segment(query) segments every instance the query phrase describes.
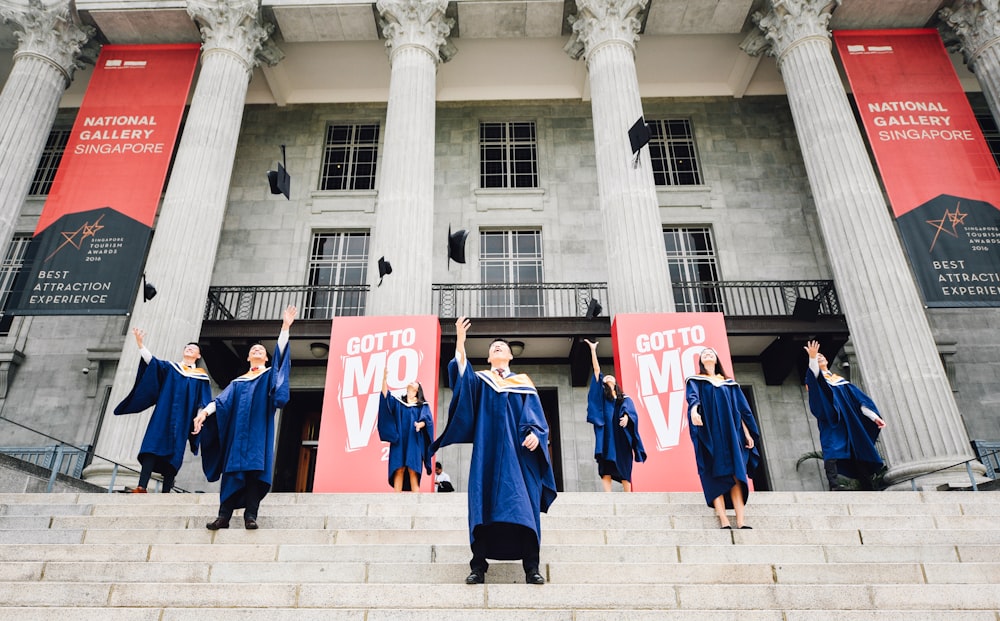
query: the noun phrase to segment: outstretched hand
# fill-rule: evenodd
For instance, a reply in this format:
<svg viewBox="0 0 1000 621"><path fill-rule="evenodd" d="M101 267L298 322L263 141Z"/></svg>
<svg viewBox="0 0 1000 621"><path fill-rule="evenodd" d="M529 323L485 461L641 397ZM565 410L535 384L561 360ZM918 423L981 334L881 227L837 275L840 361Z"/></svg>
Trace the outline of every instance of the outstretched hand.
<svg viewBox="0 0 1000 621"><path fill-rule="evenodd" d="M132 329L138 348L142 349L143 345L143 341L146 334L144 331L137 327Z"/></svg>
<svg viewBox="0 0 1000 621"><path fill-rule="evenodd" d="M593 342L587 339L583 339L586 344L592 349L590 350L596 350L597 347L599 343L599 341L597 341Z"/></svg>
<svg viewBox="0 0 1000 621"><path fill-rule="evenodd" d="M815 340L810 340L804 348L806 351L810 359L816 358L819 352L820 346L819 342Z"/></svg>
<svg viewBox="0 0 1000 621"><path fill-rule="evenodd" d="M294 321L296 317L297 313L297 307L293 305L288 305L283 313L283 321L282 330L288 330Z"/></svg>

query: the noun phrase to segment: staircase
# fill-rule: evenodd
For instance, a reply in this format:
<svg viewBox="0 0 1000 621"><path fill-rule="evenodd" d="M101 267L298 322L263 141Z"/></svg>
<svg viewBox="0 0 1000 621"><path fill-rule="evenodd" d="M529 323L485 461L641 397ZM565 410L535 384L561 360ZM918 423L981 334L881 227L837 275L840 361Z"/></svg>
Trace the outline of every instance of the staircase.
<svg viewBox="0 0 1000 621"><path fill-rule="evenodd" d="M464 494L271 494L262 502L259 531L245 531L238 516L231 529L211 532L203 526L216 515L218 497L198 494L0 494L0 615L5 619L206 621L220 619L358 621L409 620L458 621L672 621L835 621L998 621L1000 609L1000 494L989 492L764 492L751 495L747 518L754 530L720 530L699 493L563 493L543 520L542 572L549 582L543 586L525 585L520 563L492 563L485 585L465 586L469 557Z"/></svg>

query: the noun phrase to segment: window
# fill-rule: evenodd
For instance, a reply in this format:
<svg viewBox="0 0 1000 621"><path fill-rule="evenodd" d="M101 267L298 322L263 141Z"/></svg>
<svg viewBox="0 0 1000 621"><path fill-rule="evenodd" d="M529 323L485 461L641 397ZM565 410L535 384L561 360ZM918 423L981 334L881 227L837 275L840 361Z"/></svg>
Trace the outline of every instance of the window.
<svg viewBox="0 0 1000 621"><path fill-rule="evenodd" d="M310 292L304 312L304 318L327 319L337 316L359 316L364 314L367 290L367 272L369 237L369 232L314 233L309 266L308 285L328 289Z"/></svg>
<svg viewBox="0 0 1000 621"><path fill-rule="evenodd" d="M484 231L480 233L480 261L481 281L485 285L481 300L482 314L487 317L540 317L544 315L542 289L532 285L542 283L542 255L540 230L509 230L505 231ZM499 285L494 288L487 285Z"/></svg>
<svg viewBox="0 0 1000 621"><path fill-rule="evenodd" d="M1000 166L1000 131L991 113L977 113L975 116L990 151L999 168Z"/></svg>
<svg viewBox="0 0 1000 621"><path fill-rule="evenodd" d="M71 127L54 127L50 132L39 163L29 189L29 196L45 196L49 194L53 182L71 133Z"/></svg>
<svg viewBox="0 0 1000 621"><path fill-rule="evenodd" d="M537 153L535 122L494 122L492 123L480 123L480 147L481 173L480 184L482 188L538 188Z"/></svg>
<svg viewBox="0 0 1000 621"><path fill-rule="evenodd" d="M663 232L674 296L676 312L723 312L723 304L718 291L714 286L699 287L696 283L713 283L718 281L717 262L710 227L664 227Z"/></svg>
<svg viewBox="0 0 1000 621"><path fill-rule="evenodd" d="M320 190L372 190L375 186L376 163L378 149L379 127L376 123L365 125L329 125L326 132L325 149L321 173Z"/></svg>
<svg viewBox="0 0 1000 621"><path fill-rule="evenodd" d="M651 131L650 153L656 186L691 185L699 185L703 183L696 152L693 131L690 121L685 119L648 120Z"/></svg>
<svg viewBox="0 0 1000 621"><path fill-rule="evenodd" d="M0 266L0 307L5 311L15 279L23 266L26 253L32 238L30 234L14 234L5 256ZM0 318L0 334L7 334L14 318L4 312Z"/></svg>

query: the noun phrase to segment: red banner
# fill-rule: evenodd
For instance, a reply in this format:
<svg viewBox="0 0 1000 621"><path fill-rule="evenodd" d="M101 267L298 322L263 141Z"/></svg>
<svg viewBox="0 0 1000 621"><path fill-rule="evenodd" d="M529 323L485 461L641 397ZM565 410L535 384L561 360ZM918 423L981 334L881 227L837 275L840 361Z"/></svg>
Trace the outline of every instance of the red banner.
<svg viewBox="0 0 1000 621"><path fill-rule="evenodd" d="M391 393L403 390L411 382L419 380L432 413L436 416L440 338L440 325L437 316L402 316L398 317L336 317L333 321L313 492L382 492L391 490L388 481L388 444L379 440L377 429L378 408L384 370L388 368L388 388ZM422 473L421 492L433 491L432 477ZM441 432L436 427L434 437Z"/></svg>
<svg viewBox="0 0 1000 621"><path fill-rule="evenodd" d="M10 311L14 314L120 314L130 312L157 209L197 61L199 44L173 45L107 45L102 48L26 258L25 266L13 287Z"/></svg>
<svg viewBox="0 0 1000 621"><path fill-rule="evenodd" d="M625 394L631 397L638 411L640 435L647 453L647 462L633 466L633 490L643 492L702 491L688 426L684 387L686 378L697 373L699 355L706 346L715 349L724 368L732 374L732 367L723 313L672 313L668 314L617 314L612 322L612 335L618 382Z"/></svg>
<svg viewBox="0 0 1000 621"><path fill-rule="evenodd" d="M1000 174L950 59L936 29L837 31L833 35L915 274L929 306L1000 306L1000 229L997 224L1000 201Z"/></svg>

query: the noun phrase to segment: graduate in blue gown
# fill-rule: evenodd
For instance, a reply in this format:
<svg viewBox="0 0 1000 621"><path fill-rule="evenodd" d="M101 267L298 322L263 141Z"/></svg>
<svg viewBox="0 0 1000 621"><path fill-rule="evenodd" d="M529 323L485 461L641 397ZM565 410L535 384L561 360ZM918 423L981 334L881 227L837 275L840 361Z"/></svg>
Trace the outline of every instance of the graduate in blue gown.
<svg viewBox="0 0 1000 621"><path fill-rule="evenodd" d="M632 492L631 478L633 462L645 462L646 456L638 428L638 414L632 399L623 393L613 376L602 374L596 352L598 343L584 339L590 348L594 373L588 394L587 421L593 425L595 434L595 456L604 491L612 492L612 480L621 482L624 492Z"/></svg>
<svg viewBox="0 0 1000 621"><path fill-rule="evenodd" d="M138 413L150 408L154 408L146 429L137 459L141 466L138 484L132 493L145 493L153 471L163 476L162 492L167 493L172 489L176 475L182 465L186 446L190 440L192 453L198 454L198 440L192 435L193 419L199 410L212 400L209 376L205 370L196 366L200 353L200 346L194 342L186 344L180 363L156 359L143 344L145 333L137 327L132 330L141 356L135 383L130 393L114 409L114 415Z"/></svg>
<svg viewBox="0 0 1000 621"><path fill-rule="evenodd" d="M380 440L390 443L388 466L388 483L397 492L419 490L422 469L431 475L432 455L430 449L434 436L433 417L420 383L415 381L408 384L404 395L389 394L386 368L383 378L377 427Z"/></svg>
<svg viewBox="0 0 1000 621"><path fill-rule="evenodd" d="M288 306L283 313L283 323L274 353L271 367L267 367L268 358L265 348L259 344L251 346L248 357L250 371L232 381L228 387L199 413L194 422L196 433L202 432L203 468L209 481L222 480L220 490L220 507L217 519L205 525L210 530L228 528L234 509L244 508L244 526L250 531L258 528L257 519L260 502L271 488L274 454L275 414L289 399L290 356L288 351L289 331L297 312L296 306Z"/></svg>
<svg viewBox="0 0 1000 621"><path fill-rule="evenodd" d="M692 440L698 471L707 505L713 507L723 529L731 528L726 511L727 506L734 509L737 528L746 528L744 510L749 493L748 481L759 463L760 457L756 447L759 433L752 411L738 383L726 376L715 350L707 348L699 355L699 373L686 380L686 395L690 436Z"/></svg>
<svg viewBox="0 0 1000 621"><path fill-rule="evenodd" d="M819 342L810 340L805 348L809 358L809 368L806 375L810 411L816 419L820 435L825 471L831 491L848 489L839 482L838 474L859 480L863 488L871 489L873 476L885 467L874 443L885 424L871 398L844 378L829 371L827 359L819 351Z"/></svg>
<svg viewBox="0 0 1000 621"><path fill-rule="evenodd" d="M430 449L435 452L441 447L457 443L473 443L468 484L468 519L472 558L466 584L483 584L488 566L487 559L522 561L527 584L544 584L545 580L539 571L539 550L541 534L540 512L547 510L556 497L555 483L548 450L548 427L536 389L525 374L513 375L508 367L513 357L507 341L497 340L490 344L488 355L491 371L474 372L469 368L465 348L466 334L472 322L461 316L456 323L456 353L449 365L449 381L453 391L447 427Z"/></svg>

